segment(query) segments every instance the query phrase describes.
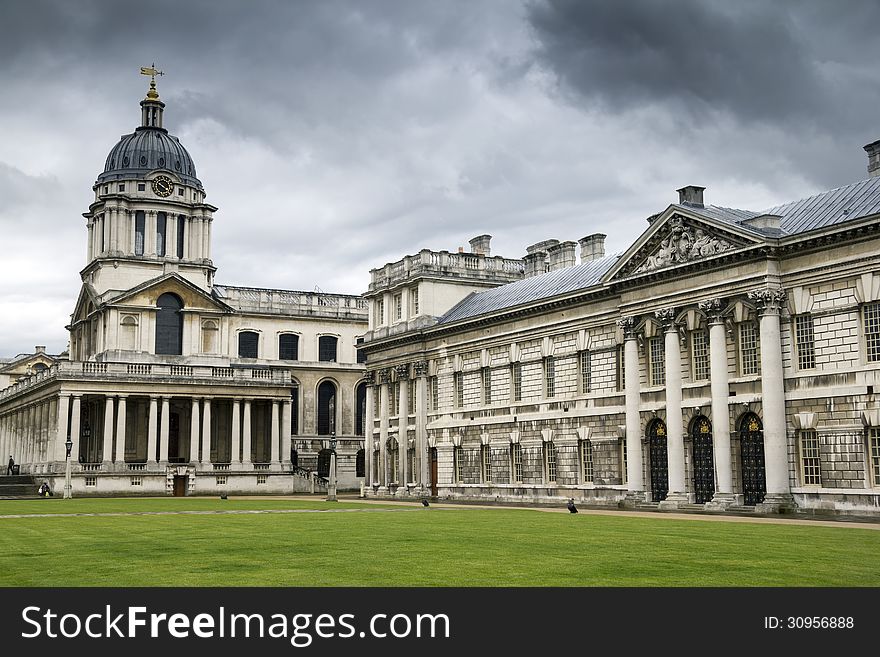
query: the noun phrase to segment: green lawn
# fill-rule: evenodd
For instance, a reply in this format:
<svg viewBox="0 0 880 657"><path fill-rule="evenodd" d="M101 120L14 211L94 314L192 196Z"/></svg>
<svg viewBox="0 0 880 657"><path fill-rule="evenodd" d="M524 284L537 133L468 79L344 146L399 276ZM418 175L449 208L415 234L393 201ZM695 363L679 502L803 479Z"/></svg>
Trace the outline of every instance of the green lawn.
<svg viewBox="0 0 880 657"><path fill-rule="evenodd" d="M365 508L367 513L318 513L21 518L0 520L0 585L14 586L540 586L880 586L880 531L862 528L723 522L583 514L573 515L526 510L420 508L396 512L356 502L333 504L316 501L194 499L178 500L96 500L0 502L0 513L28 513L41 506L50 513L69 506L71 511L258 509Z"/></svg>

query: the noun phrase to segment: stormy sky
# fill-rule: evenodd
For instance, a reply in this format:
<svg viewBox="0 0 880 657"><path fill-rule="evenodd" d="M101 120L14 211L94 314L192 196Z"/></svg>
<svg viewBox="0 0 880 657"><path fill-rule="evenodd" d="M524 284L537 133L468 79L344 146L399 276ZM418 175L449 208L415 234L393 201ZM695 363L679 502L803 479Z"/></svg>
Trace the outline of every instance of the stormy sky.
<svg viewBox="0 0 880 657"><path fill-rule="evenodd" d="M120 136L134 129L148 81L137 69L152 62L167 73L159 82L167 126L190 151L215 213L213 253L218 283L349 293L365 291L370 269L425 248L455 250L473 236L489 232L494 253L519 258L529 244L549 238L574 240L595 232L608 233L608 251L623 251L647 225L644 219L677 199L674 189L689 184L705 185L707 203L757 210L866 178L863 145L880 137L880 47L876 38L880 4L874 1L534 0L250 0L128 1L5 0L0 39L0 356L11 356L43 343L54 353L67 347L66 324L77 295L86 251L85 213L108 152Z"/></svg>

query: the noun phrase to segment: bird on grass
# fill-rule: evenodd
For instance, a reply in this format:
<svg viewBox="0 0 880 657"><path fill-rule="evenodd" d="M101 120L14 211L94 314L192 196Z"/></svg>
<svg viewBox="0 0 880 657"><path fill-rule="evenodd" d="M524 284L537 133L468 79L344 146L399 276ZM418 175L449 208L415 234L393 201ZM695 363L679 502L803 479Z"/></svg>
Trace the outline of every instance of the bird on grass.
<svg viewBox="0 0 880 657"><path fill-rule="evenodd" d="M570 513L576 514L578 511L577 507L575 506L573 498L570 498L570 499L567 504L567 507Z"/></svg>
<svg viewBox="0 0 880 657"><path fill-rule="evenodd" d="M223 492L222 494L221 492L220 499L223 500L227 500L228 498L228 497L227 493Z"/></svg>
<svg viewBox="0 0 880 657"><path fill-rule="evenodd" d="M424 507L429 507L429 503L427 499L422 499L421 502Z"/></svg>

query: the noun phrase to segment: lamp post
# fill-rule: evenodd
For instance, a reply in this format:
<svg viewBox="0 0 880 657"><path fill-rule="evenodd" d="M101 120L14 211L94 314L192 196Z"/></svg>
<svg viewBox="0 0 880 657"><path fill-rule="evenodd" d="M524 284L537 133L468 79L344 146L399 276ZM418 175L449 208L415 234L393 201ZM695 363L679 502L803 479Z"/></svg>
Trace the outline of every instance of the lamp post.
<svg viewBox="0 0 880 657"><path fill-rule="evenodd" d="M331 398L329 406L330 416L330 439L329 443L330 449L330 466L328 480L328 488L326 501L337 501L336 488L337 488L336 465L336 449L337 443L335 431L335 399Z"/></svg>
<svg viewBox="0 0 880 657"><path fill-rule="evenodd" d="M63 499L69 499L72 497L71 482L71 470L70 457L73 444L70 436L68 436L65 443L66 451L65 485L64 490Z"/></svg>

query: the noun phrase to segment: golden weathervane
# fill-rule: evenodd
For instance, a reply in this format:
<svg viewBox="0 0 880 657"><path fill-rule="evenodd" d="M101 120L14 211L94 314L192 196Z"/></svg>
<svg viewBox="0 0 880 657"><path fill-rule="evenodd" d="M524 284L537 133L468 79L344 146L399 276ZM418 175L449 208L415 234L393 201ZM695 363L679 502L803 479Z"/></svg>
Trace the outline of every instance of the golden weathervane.
<svg viewBox="0 0 880 657"><path fill-rule="evenodd" d="M140 67L140 74L147 75L151 77L150 87L147 93L147 99L158 100L159 96L156 89L155 78L157 75L161 76L165 73L157 69L154 63L147 67Z"/></svg>

